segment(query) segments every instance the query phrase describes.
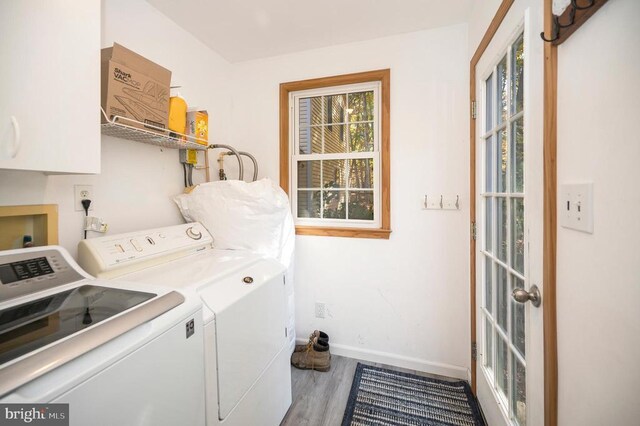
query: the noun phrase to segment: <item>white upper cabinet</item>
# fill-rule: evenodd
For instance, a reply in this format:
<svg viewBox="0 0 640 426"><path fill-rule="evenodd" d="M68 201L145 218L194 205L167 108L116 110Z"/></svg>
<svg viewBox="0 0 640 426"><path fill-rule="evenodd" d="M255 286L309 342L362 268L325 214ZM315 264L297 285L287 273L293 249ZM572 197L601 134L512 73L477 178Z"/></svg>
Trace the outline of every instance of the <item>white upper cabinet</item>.
<svg viewBox="0 0 640 426"><path fill-rule="evenodd" d="M100 87L100 0L2 0L0 4L0 169L34 170L55 173L100 173L100 127L99 123Z"/></svg>

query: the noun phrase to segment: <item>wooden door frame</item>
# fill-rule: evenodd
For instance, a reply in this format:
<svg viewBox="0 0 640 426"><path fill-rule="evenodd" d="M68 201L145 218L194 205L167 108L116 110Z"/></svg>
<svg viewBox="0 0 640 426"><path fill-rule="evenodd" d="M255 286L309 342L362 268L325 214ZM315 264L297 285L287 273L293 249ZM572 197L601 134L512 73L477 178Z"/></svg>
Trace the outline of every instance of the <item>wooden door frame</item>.
<svg viewBox="0 0 640 426"><path fill-rule="evenodd" d="M544 190L543 201L544 205L543 226L543 277L544 309L543 313L544 355L544 404L545 408L544 419L545 426L557 426L558 399L557 394L558 380L557 351L556 284L557 200L557 120L557 46L550 43L544 43L544 92L543 96L544 112L543 123ZM476 155L476 120L472 113L470 121L470 217L472 232L470 243L470 275L471 345L472 349L471 368L471 385L474 395L476 392L476 361L473 357L477 352L476 325ZM476 66L492 40L515 0L503 0L470 61L470 103L472 108L476 108ZM552 0L544 0L544 30L546 37L550 38L553 30L552 11Z"/></svg>

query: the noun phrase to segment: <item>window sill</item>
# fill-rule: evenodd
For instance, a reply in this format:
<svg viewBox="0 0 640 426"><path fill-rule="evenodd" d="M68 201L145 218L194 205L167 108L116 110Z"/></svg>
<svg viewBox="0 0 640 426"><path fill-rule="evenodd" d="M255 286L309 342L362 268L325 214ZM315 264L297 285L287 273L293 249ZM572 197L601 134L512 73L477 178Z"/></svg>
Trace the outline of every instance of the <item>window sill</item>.
<svg viewBox="0 0 640 426"><path fill-rule="evenodd" d="M377 229L355 228L333 227L296 226L296 235L303 235L328 236L338 237L357 238L389 239L391 231L390 229Z"/></svg>

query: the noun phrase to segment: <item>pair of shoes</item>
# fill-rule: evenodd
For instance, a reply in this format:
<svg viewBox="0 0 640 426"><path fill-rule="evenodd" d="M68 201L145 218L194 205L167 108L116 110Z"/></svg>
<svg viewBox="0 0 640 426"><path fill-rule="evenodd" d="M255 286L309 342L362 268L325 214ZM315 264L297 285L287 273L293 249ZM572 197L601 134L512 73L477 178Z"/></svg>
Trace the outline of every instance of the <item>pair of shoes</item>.
<svg viewBox="0 0 640 426"><path fill-rule="evenodd" d="M309 336L309 342L305 345L298 345L291 357L291 364L295 367L301 369L308 369L325 372L330 370L330 363L331 355L329 350L328 337L326 333L317 330Z"/></svg>
<svg viewBox="0 0 640 426"><path fill-rule="evenodd" d="M308 344L299 345L296 345L294 352L299 352L307 349L309 343L313 344L316 351L323 352L329 350L329 338L328 334L322 331L316 330L309 336Z"/></svg>

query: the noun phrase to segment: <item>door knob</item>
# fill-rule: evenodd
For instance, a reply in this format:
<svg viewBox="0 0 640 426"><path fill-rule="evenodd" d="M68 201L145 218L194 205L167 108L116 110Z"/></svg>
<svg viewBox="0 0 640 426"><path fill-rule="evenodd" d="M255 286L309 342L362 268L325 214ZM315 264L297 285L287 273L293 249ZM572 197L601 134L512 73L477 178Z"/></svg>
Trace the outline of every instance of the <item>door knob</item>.
<svg viewBox="0 0 640 426"><path fill-rule="evenodd" d="M512 296L515 301L519 303L525 303L531 301L534 307L539 307L541 303L541 295L539 289L536 285L532 285L529 292L522 288L515 288L512 293Z"/></svg>

